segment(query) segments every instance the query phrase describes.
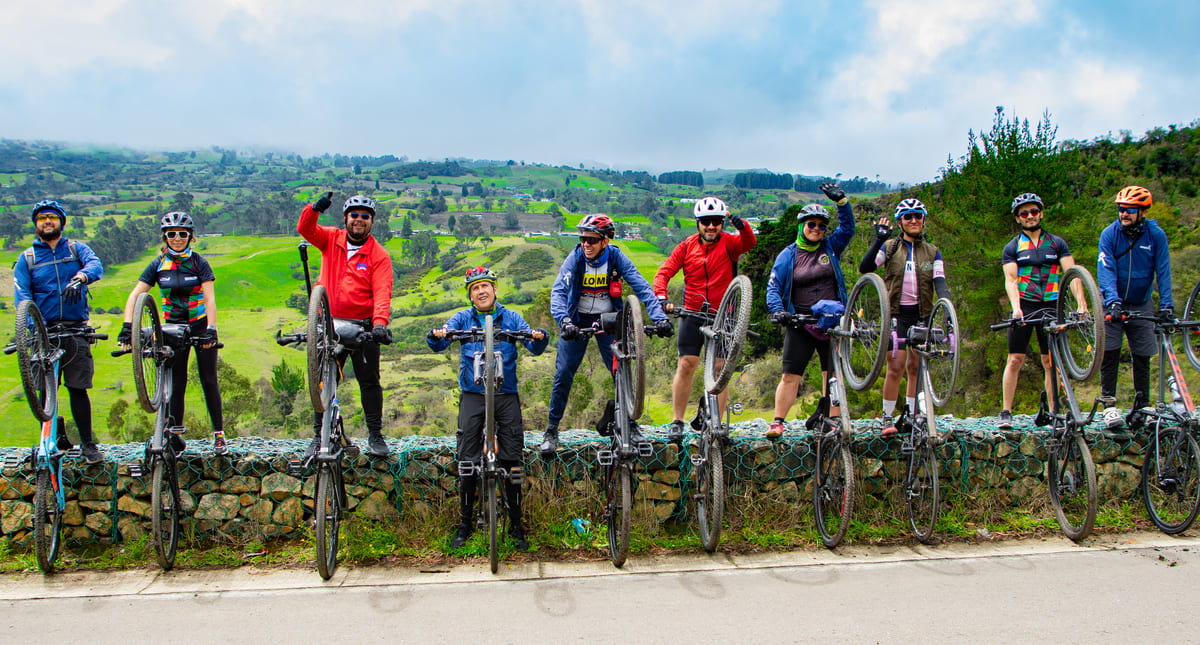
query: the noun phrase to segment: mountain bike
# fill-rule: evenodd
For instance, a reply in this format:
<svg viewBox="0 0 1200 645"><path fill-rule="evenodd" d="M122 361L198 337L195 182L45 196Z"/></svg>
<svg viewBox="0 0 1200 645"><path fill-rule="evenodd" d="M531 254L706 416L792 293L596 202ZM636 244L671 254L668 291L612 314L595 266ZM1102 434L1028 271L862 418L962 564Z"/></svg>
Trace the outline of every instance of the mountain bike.
<svg viewBox="0 0 1200 645"><path fill-rule="evenodd" d="M1160 317L1155 314L1133 311L1122 314L1122 320L1148 320L1154 323L1159 352L1159 372L1158 397L1154 406L1130 411L1129 427L1134 430L1150 422L1155 430L1145 449L1140 486L1144 503L1151 520L1165 533L1174 535L1187 530L1194 521L1200 508L1200 449L1194 436L1200 428L1200 421L1173 347L1172 337L1178 333L1191 334L1200 329L1200 322ZM1166 401L1169 393L1171 402Z"/></svg>
<svg viewBox="0 0 1200 645"><path fill-rule="evenodd" d="M178 546L182 505L177 463L181 453L179 440L187 429L170 414L170 403L173 397L174 359L176 352L190 345L199 349L204 342L192 336L188 324L161 324L155 299L150 293L142 293L135 302L130 348L114 350L110 354L115 357L132 354L133 373L138 400L143 410L156 415L153 435L145 446L142 462L128 465L130 477L141 478L148 472L151 480L151 533L157 562L164 571L173 568Z"/></svg>
<svg viewBox="0 0 1200 645"><path fill-rule="evenodd" d="M65 507L65 493L62 478L62 460L64 456L77 454L77 449L61 450L60 439L65 443L65 429L58 413L59 361L65 352L60 346L59 339L76 335L91 343L108 337L83 323L56 323L47 328L39 309L31 299L20 302L16 311L14 340L3 349L5 354L16 353L24 394L34 416L41 424L40 441L24 459L14 456L6 460L5 467L19 467L23 461L28 461L36 471L33 516L33 538L38 566L45 573L52 573L61 547L61 529Z"/></svg>
<svg viewBox="0 0 1200 645"><path fill-rule="evenodd" d="M1086 269L1076 264L1063 273L1055 308L1033 316L1007 320L991 326L994 331L1020 325L1036 325L1046 331L1050 344L1052 401L1048 401L1045 393L1041 393L1039 411L1034 423L1042 427L1051 426L1051 434L1046 443L1049 454L1046 477L1052 504L1062 531L1075 542L1090 535L1097 510L1097 486L1095 465L1082 429L1092 422L1100 406L1115 403L1114 397L1097 397L1089 414L1084 418L1071 382L1093 379L1099 371L1104 349L1104 331L1101 300L1095 281ZM1063 401L1068 405L1065 413L1058 412Z"/></svg>
<svg viewBox="0 0 1200 645"><path fill-rule="evenodd" d="M500 465L495 409L495 397L504 380L502 353L494 347L497 341L515 343L533 340L532 332L521 330L495 330L493 315L486 315L484 329L447 330L445 338L451 342L457 341L465 343L482 342L484 350L473 352L473 378L475 383L484 385L485 413L483 429L483 451L478 461L458 461L459 476L479 475L476 482L480 493L475 497L482 502L477 510L476 521L478 528L487 528L490 571L494 574L498 571L499 553L499 537L504 531L500 524L509 516L509 502L505 494L506 482L519 486L523 485L525 473L523 467L518 466L508 469Z"/></svg>

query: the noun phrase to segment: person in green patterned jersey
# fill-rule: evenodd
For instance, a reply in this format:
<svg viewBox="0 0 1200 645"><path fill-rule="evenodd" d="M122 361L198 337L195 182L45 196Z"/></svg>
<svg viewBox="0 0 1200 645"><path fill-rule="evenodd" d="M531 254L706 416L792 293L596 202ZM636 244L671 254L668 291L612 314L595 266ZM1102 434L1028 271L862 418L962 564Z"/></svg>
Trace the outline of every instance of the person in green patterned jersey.
<svg viewBox="0 0 1200 645"><path fill-rule="evenodd" d="M162 217L161 228L164 245L162 251L144 270L127 301L123 325L117 342L126 348L130 344L134 309L138 297L157 285L161 291L162 316L164 324L186 325L189 329L189 336L199 342L196 352L199 377L214 432L213 445L215 454L224 454L228 451L223 430L222 404L217 375L218 342L214 276L210 264L190 247L194 232L193 220L186 212L171 212ZM183 421L188 357L191 344L175 347L172 367L173 387L172 398L169 403L170 425L181 425ZM171 439L179 453L186 446L179 435L172 434Z"/></svg>

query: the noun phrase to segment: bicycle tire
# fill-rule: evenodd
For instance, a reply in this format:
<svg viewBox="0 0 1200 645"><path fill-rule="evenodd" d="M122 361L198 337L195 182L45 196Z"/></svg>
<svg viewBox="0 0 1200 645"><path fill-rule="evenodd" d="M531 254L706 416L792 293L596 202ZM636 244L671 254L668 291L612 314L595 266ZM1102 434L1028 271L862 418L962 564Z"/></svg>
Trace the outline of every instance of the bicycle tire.
<svg viewBox="0 0 1200 645"><path fill-rule="evenodd" d="M492 315L486 315L485 320L484 357L484 376L485 416L484 433L485 447L491 451L493 455L498 453L498 447L496 443L495 416L496 364L494 356L495 349L494 338L494 320Z"/></svg>
<svg viewBox="0 0 1200 645"><path fill-rule="evenodd" d="M1200 446L1191 434L1178 427L1163 430L1147 444L1142 473L1141 487L1144 504L1153 523L1166 534L1175 535L1188 529L1194 521L1200 508ZM1164 481L1164 477L1169 477L1170 481Z"/></svg>
<svg viewBox="0 0 1200 645"><path fill-rule="evenodd" d="M335 572L338 564L337 557L339 530L341 512L339 496L333 488L335 481L333 470L338 466L327 464L319 467L314 509L317 573L327 581Z"/></svg>
<svg viewBox="0 0 1200 645"><path fill-rule="evenodd" d="M164 340L160 318L154 298L148 293L142 293L135 302L131 338L131 352L133 364L133 374L139 403L144 411L151 414L156 412L162 403L162 386L159 368L163 361L163 350Z"/></svg>
<svg viewBox="0 0 1200 645"><path fill-rule="evenodd" d="M645 386L645 331L643 321L643 309L640 301L634 294L626 297L624 306L619 316L619 334L614 348L617 352L616 378L624 385L624 395L619 398L625 407L626 414L631 422L637 422L644 410Z"/></svg>
<svg viewBox="0 0 1200 645"><path fill-rule="evenodd" d="M940 489L939 476L939 467L936 452L926 439L910 454L908 473L905 490L910 526L918 540L927 544L933 540L939 512Z"/></svg>
<svg viewBox="0 0 1200 645"><path fill-rule="evenodd" d="M961 342L961 330L954 305L949 299L941 298L935 303L930 316L930 332L924 344L924 350L928 355L926 372L929 378L926 384L931 395L933 405L941 407L946 404L954 393L960 360L958 348ZM931 407L928 414L934 414ZM934 334L939 330L942 334ZM941 339L934 337L940 335Z"/></svg>
<svg viewBox="0 0 1200 645"><path fill-rule="evenodd" d="M622 567L626 561L629 553L630 527L632 519L632 474L631 467L628 463L620 462L606 467L606 475L608 483L607 533L611 561L618 568Z"/></svg>
<svg viewBox="0 0 1200 645"><path fill-rule="evenodd" d="M698 447L703 458L702 462L693 468L696 490L696 507L701 543L705 550L710 553L714 552L719 544L722 527L725 499L723 450L720 442L714 435L715 423L719 423L719 411L714 413L705 405L705 418L706 426L701 433Z"/></svg>
<svg viewBox="0 0 1200 645"><path fill-rule="evenodd" d="M1200 370L1200 329L1187 329L1182 331L1184 352L1189 362L1195 370ZM1186 321L1200 321L1200 281L1198 281L1191 292L1185 306L1182 319Z"/></svg>
<svg viewBox="0 0 1200 645"><path fill-rule="evenodd" d="M307 384L314 412L323 413L332 400L336 386L336 360L333 354L337 342L334 336L332 319L327 292L323 286L317 285L312 288L309 304L306 334ZM334 387L326 387L330 383Z"/></svg>
<svg viewBox="0 0 1200 645"><path fill-rule="evenodd" d="M41 312L31 299L21 302L16 311L14 341L17 351L19 370L25 397L35 418L43 422L51 420L57 407L57 380L52 362L46 360L52 352L48 335Z"/></svg>
<svg viewBox="0 0 1200 645"><path fill-rule="evenodd" d="M856 391L863 391L872 386L883 366L887 348L887 339L891 333L891 313L883 280L876 273L862 275L854 286L847 300L846 312L841 321L841 332L851 334L845 341L849 346L838 353L838 360L842 361L845 379L850 388Z"/></svg>
<svg viewBox="0 0 1200 645"><path fill-rule="evenodd" d="M847 531L853 511L854 479L852 457L848 444L839 434L817 440L817 469L814 474L813 491L814 512L817 529L824 547L835 548L842 542Z"/></svg>
<svg viewBox="0 0 1200 645"><path fill-rule="evenodd" d="M61 535L62 513L57 504L57 497L50 468L43 467L37 470L34 506L33 525L35 550L39 569L45 573L52 573L58 556L61 544Z"/></svg>
<svg viewBox="0 0 1200 645"><path fill-rule="evenodd" d="M748 329L753 301L751 282L747 276L737 275L730 283L719 305L712 324L713 335L706 340L704 366L705 389L708 393L716 395L725 390L736 367L743 347ZM718 360L724 361L718 370Z"/></svg>
<svg viewBox="0 0 1200 645"><path fill-rule="evenodd" d="M498 489L502 484L499 477L481 477L484 483L485 493L488 537L489 563L491 573L497 573L499 560L499 538L500 532L499 527L500 521L498 503Z"/></svg>
<svg viewBox="0 0 1200 645"><path fill-rule="evenodd" d="M1089 535L1094 523L1097 507L1096 472L1090 451L1081 433L1076 432L1051 452L1048 462L1048 481L1051 501L1064 534L1074 541L1080 541Z"/></svg>
<svg viewBox="0 0 1200 645"><path fill-rule="evenodd" d="M151 521L155 555L160 568L166 571L173 567L178 547L180 524L181 498L174 464L169 463L168 450L162 458L155 458L152 470L151 499Z"/></svg>
<svg viewBox="0 0 1200 645"><path fill-rule="evenodd" d="M1061 333L1051 335L1051 342L1059 343L1063 353L1064 371L1075 381L1086 381L1095 378L1100 369L1105 345L1104 336L1103 304L1095 281L1090 272L1079 265L1074 265L1064 273L1059 285L1055 319L1057 326L1075 322ZM1074 290L1074 283L1080 284L1083 290L1087 311L1083 314L1076 313L1080 304Z"/></svg>

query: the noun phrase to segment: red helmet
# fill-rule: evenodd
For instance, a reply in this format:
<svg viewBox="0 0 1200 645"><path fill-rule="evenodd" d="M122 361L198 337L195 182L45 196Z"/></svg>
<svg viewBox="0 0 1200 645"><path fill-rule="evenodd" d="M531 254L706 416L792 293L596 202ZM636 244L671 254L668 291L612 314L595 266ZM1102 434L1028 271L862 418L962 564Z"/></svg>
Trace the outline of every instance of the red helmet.
<svg viewBox="0 0 1200 645"><path fill-rule="evenodd" d="M1124 188L1116 195L1115 202L1120 205L1132 205L1144 209L1149 208L1153 203L1151 194L1149 190L1140 186L1132 185Z"/></svg>
<svg viewBox="0 0 1200 645"><path fill-rule="evenodd" d="M584 217L576 228L582 233L588 232L595 233L604 237L611 239L615 237L615 226L612 219L608 216L604 214L591 214Z"/></svg>

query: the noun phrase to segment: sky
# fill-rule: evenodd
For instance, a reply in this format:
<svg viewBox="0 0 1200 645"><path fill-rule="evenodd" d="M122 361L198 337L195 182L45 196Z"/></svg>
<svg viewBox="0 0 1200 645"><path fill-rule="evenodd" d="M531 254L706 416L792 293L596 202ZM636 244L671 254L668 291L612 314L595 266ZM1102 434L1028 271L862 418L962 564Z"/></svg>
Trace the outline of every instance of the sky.
<svg viewBox="0 0 1200 645"><path fill-rule="evenodd" d="M1193 43L1200 23L1200 3L1188 1L1022 0L739 0L339 0L7 0L0 19L0 138L119 145L148 151L220 147L318 154L383 155L435 160L454 157L609 167L652 171L757 168L796 174L862 176L909 184L935 180L948 158L966 154L968 130L988 130L997 106L1036 122L1047 110L1061 140L1087 140L1174 124L1187 125L1200 118L1200 48Z"/></svg>

